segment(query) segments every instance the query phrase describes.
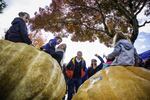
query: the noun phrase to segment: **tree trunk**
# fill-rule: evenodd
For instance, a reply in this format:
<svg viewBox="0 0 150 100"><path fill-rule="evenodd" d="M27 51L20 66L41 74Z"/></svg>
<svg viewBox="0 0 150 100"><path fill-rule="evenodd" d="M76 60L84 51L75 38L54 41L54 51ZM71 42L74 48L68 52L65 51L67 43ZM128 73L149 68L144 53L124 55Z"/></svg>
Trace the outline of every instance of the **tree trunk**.
<svg viewBox="0 0 150 100"><path fill-rule="evenodd" d="M130 39L133 44L134 44L134 43L137 38L139 32L138 21L135 16L134 18L133 16L132 20L131 25L132 23L133 31L133 32L131 36L131 39Z"/></svg>

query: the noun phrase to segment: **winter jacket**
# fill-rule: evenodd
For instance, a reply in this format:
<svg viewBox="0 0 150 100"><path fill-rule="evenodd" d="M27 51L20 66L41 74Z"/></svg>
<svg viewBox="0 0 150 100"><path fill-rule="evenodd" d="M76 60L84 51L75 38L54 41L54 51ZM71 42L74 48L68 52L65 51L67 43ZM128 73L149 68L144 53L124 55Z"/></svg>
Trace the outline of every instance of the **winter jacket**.
<svg viewBox="0 0 150 100"><path fill-rule="evenodd" d="M22 42L28 44L32 44L31 40L29 39L28 34L27 27L25 21L21 18L16 18L12 21L11 25L12 23L12 25L6 33L5 38L7 40L9 40L15 42Z"/></svg>
<svg viewBox="0 0 150 100"><path fill-rule="evenodd" d="M52 39L46 44L42 47L41 48L42 50L51 55L55 54L55 48L57 44L57 39L55 38L53 39Z"/></svg>
<svg viewBox="0 0 150 100"><path fill-rule="evenodd" d="M127 41L129 40L121 39L123 40L118 41L115 46L114 49L114 51L110 54L108 55L108 59L112 59L115 58L111 65L131 65L131 66L136 64L137 63L139 58L135 48L134 47L131 42Z"/></svg>
<svg viewBox="0 0 150 100"><path fill-rule="evenodd" d="M53 58L56 59L60 66L62 66L61 62L63 58L64 54L64 51L60 49L57 49L55 53L53 54L52 55Z"/></svg>
<svg viewBox="0 0 150 100"><path fill-rule="evenodd" d="M85 60L82 58L80 62L78 62L76 61L76 57L74 57L74 59L73 57L69 63L68 62L66 73L69 78L80 78L84 77L85 74L86 64Z"/></svg>
<svg viewBox="0 0 150 100"><path fill-rule="evenodd" d="M100 71L103 67L104 60L99 56L98 57L101 62L95 69L91 66L88 68L87 72L88 74L88 78L95 74L96 72Z"/></svg>

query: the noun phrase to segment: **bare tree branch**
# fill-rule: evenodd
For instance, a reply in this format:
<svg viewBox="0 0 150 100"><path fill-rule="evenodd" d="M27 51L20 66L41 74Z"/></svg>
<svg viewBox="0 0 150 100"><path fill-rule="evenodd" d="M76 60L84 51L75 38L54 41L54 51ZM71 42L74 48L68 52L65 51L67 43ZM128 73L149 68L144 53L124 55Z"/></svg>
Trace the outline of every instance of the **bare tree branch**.
<svg viewBox="0 0 150 100"><path fill-rule="evenodd" d="M150 21L146 21L141 25L138 26L141 27L142 27L149 23L150 23Z"/></svg>
<svg viewBox="0 0 150 100"><path fill-rule="evenodd" d="M129 20L133 19L132 18L132 15L130 13L123 5L124 4L119 3L119 5L117 0L112 0L112 2L114 2L118 8L118 10L122 10L120 11L124 12L124 16Z"/></svg>
<svg viewBox="0 0 150 100"><path fill-rule="evenodd" d="M101 14L104 27L104 28L106 31L105 32L108 36L112 37L112 34L110 33L108 28L106 24L106 19L102 11L100 3L99 4L97 0L96 1L96 2L98 6L100 14Z"/></svg>
<svg viewBox="0 0 150 100"><path fill-rule="evenodd" d="M141 4L143 0L140 0L138 4L136 6L135 4L135 9L138 10L138 9Z"/></svg>
<svg viewBox="0 0 150 100"><path fill-rule="evenodd" d="M137 16L139 14L144 7L147 1L148 0L142 0L144 1L143 4L139 10L140 11L136 11L138 12L134 15Z"/></svg>

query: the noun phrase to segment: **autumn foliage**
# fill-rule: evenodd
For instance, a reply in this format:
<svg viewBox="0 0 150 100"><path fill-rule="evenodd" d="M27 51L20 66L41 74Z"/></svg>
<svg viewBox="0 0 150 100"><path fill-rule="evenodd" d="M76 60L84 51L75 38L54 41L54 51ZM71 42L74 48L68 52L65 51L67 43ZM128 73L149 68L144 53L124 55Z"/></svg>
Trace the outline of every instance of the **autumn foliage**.
<svg viewBox="0 0 150 100"><path fill-rule="evenodd" d="M107 45L109 45L111 42L112 37L119 31L121 31L130 38L133 43L134 43L137 37L139 32L139 28L150 22L150 21L146 21L140 25L137 19L137 15L142 11L144 7L146 8L145 13L146 16L150 15L149 8L150 10L150 1L148 0L52 0L52 3L44 8L39 8L39 12L35 12L35 17L31 19L32 29L32 30L43 29L46 31L49 31L53 33L59 33L64 34L68 33L72 36L72 40L75 41L93 41L97 38L99 38L99 40Z"/></svg>
<svg viewBox="0 0 150 100"><path fill-rule="evenodd" d="M37 48L41 48L39 47L43 46L44 42L45 44L45 40L46 39L42 38L42 32L40 31L33 31L33 32L29 34L29 38L32 40L32 44Z"/></svg>

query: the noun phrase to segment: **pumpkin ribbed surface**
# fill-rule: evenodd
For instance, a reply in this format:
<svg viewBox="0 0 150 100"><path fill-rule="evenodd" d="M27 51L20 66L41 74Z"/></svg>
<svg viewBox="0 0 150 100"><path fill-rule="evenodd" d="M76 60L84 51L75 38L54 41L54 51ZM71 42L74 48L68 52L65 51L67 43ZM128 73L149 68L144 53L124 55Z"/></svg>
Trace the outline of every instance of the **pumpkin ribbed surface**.
<svg viewBox="0 0 150 100"><path fill-rule="evenodd" d="M150 100L150 71L146 69L138 67L133 67L129 66L124 67L118 66L110 66L110 67L105 69L98 72L93 76L86 81L84 83L79 89L77 93L77 94L74 95L73 100Z"/></svg>
<svg viewBox="0 0 150 100"><path fill-rule="evenodd" d="M3 40L0 40L0 99L3 100L60 100L64 96L66 87L64 78L59 65L51 56L41 51L40 51L33 47L22 43L15 43Z"/></svg>

